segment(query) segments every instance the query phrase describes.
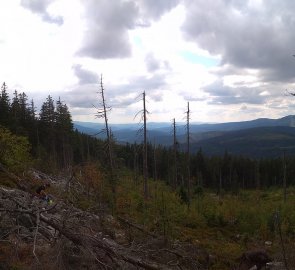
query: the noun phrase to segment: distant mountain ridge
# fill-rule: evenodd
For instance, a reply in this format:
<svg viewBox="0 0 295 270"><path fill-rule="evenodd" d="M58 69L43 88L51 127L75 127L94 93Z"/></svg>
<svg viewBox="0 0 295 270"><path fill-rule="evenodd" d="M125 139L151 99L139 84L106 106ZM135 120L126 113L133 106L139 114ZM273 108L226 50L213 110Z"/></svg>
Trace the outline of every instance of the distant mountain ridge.
<svg viewBox="0 0 295 270"><path fill-rule="evenodd" d="M209 155L222 155L227 151L229 154L246 156L254 158L273 157L282 157L284 152L288 155L295 155L295 128L287 126L273 126L269 127L258 127L246 129L225 132L225 133L219 136L202 140L191 144L191 148L192 152L196 152L201 148L203 152ZM185 150L185 145L180 146Z"/></svg>
<svg viewBox="0 0 295 270"><path fill-rule="evenodd" d="M193 123L190 125L191 151L197 151L200 147L207 155L221 155L226 151L238 155L245 155L252 157L277 156L281 154L283 148L293 154L295 147L295 115L290 115L282 118L276 119L261 118L249 121L211 124L197 124ZM116 139L120 143L138 143L142 142L142 135L139 131L143 124L138 123L134 124L109 124ZM147 123L148 135L148 140L153 143L169 146L173 144L172 131L172 123L162 122L164 123ZM102 123L82 122L74 122L74 127L84 133L104 138L104 134L98 134L104 127ZM181 148L185 149L186 135L185 123L177 123L177 139Z"/></svg>

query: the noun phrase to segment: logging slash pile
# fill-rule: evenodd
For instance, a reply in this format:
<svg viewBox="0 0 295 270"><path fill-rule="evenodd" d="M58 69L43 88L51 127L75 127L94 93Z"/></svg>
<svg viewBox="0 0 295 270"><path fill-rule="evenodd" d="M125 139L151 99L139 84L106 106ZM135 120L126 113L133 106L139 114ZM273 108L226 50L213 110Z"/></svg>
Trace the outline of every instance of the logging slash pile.
<svg viewBox="0 0 295 270"><path fill-rule="evenodd" d="M116 219L110 215L106 214L94 213L76 208L72 204L61 199L55 199L53 204L49 205L44 201L25 191L15 188L0 187L0 269L134 269L208 269L210 261L209 255L201 248L188 243L174 242L167 243L164 239L144 232L139 225L134 224L123 218ZM140 237L130 237L133 230L143 235Z"/></svg>

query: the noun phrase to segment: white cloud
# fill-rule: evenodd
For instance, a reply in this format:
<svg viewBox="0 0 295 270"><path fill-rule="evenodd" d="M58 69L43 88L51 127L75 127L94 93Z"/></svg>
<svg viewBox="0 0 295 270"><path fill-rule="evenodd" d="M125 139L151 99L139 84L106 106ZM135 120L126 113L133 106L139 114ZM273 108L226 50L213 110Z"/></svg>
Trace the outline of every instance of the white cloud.
<svg viewBox="0 0 295 270"><path fill-rule="evenodd" d="M55 0L41 0L43 1L37 0L21 0L21 7L22 5L25 9L26 8L32 12L39 15L42 19L42 20L46 22L55 24L60 25L64 24L62 23L64 22L62 17L57 15L53 15L48 12L48 10L50 6Z"/></svg>
<svg viewBox="0 0 295 270"><path fill-rule="evenodd" d="M70 107L74 119L94 121L93 105L98 103L99 78L102 73L108 104L114 108L109 117L111 122L132 122L135 115L143 105L135 98L146 90L151 121L169 121L175 117L178 121L182 120L187 101L191 101L192 121L209 121L213 122L245 120L257 117L277 117L293 113L293 99L284 95L284 89L295 89L294 73L295 67L295 60L291 55L295 53L293 43L295 26L293 12L295 5L292 1L277 2L273 0L245 1L205 0L163 0L154 2L147 0L86 0L31 0L0 1L0 79L6 82L11 90L24 91L39 104L50 94L56 99L60 96Z"/></svg>

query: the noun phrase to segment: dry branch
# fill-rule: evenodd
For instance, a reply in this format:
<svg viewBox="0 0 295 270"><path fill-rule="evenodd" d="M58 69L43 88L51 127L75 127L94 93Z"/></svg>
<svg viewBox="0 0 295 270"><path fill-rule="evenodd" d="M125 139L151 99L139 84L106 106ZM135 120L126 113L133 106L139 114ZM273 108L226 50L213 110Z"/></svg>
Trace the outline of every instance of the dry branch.
<svg viewBox="0 0 295 270"><path fill-rule="evenodd" d="M137 224L131 222L126 219L123 218L119 216L118 215L117 219L122 222L128 225L129 226L133 227L147 235L148 235L154 238L158 238L159 236L146 230L145 228Z"/></svg>
<svg viewBox="0 0 295 270"><path fill-rule="evenodd" d="M72 207L69 207L62 202L49 208L42 210L40 205L32 200L29 194L18 190L11 190L0 188L0 200L1 204L0 213L7 212L11 217L19 215L29 215L36 221L35 229L32 233L33 244L33 253L37 260L36 248L39 234L43 235L45 230L47 233L46 238L50 230L54 230L59 233L59 237L63 236L72 242L74 246L78 246L83 249L90 252L93 256L94 260L98 263L107 265L111 269L120 269L119 265L129 265L126 269L170 269L172 268L157 261L154 261L147 258L144 253L132 248L127 248L117 243L96 229L91 233L85 231L85 225L91 226L91 222L96 223L95 221L98 217L94 215ZM139 229L141 227L132 224ZM55 213L51 213L53 209Z"/></svg>

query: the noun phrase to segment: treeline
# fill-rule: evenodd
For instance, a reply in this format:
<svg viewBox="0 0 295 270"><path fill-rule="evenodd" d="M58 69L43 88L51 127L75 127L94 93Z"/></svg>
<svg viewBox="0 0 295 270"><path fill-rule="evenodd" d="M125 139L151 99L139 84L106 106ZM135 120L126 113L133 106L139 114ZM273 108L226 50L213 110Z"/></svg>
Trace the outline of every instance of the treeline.
<svg viewBox="0 0 295 270"><path fill-rule="evenodd" d="M29 100L28 96L24 93L19 93L15 90L11 99L8 93L7 86L4 82L1 87L0 100L0 125L7 128L16 135L28 137L31 147L31 154L41 168L47 170L66 168L72 165L90 161L99 161L104 165L106 160L105 145L103 141L94 137L81 133L74 129L71 115L67 106L60 98L56 101L49 95L43 103L39 112L36 111L33 100ZM171 147L155 146L150 143L147 145L148 167L148 174L150 178L163 181L175 188L183 187L186 191L188 176L192 185L192 193L198 186L216 189L217 191L228 190L235 192L242 188L261 188L282 185L284 176L288 184L293 184L295 177L295 157L256 160L241 156L233 156L227 153L222 156L214 157L205 156L201 149L195 153L190 153L189 164L189 176L186 153L179 151L175 152L175 148ZM134 144L120 145L113 146L117 167L124 165L134 172L134 178L139 179L143 171L143 145Z"/></svg>
<svg viewBox="0 0 295 270"><path fill-rule="evenodd" d="M241 156L233 156L226 152L221 156L213 156L211 157L204 155L201 149L195 153L191 153L189 162L190 174L190 179L192 186L192 192L195 192L200 187L215 189L216 192L223 191L228 191L237 192L241 189L265 188L275 186L283 186L284 176L288 185L295 184L295 157L259 159L259 160ZM175 188L183 187L186 191L188 174L187 171L187 160L186 153L177 150L176 163L174 156L174 149L171 147L154 146L148 143L148 169L149 177L156 180L160 179ZM134 175L138 175L142 170L142 145L128 144L122 148L120 156L124 157L125 165L134 171Z"/></svg>
<svg viewBox="0 0 295 270"><path fill-rule="evenodd" d="M29 100L28 96L24 92L20 93L15 89L11 100L6 83L3 83L1 87L0 100L0 126L7 128L15 135L27 137L31 146L31 154L36 161L38 166L45 170L53 170L62 168L66 168L73 164L84 162L88 160L96 160L102 158L102 141L85 134L79 132L73 128L72 118L67 105L59 99L56 101L49 95L43 103L38 113L33 100Z"/></svg>

